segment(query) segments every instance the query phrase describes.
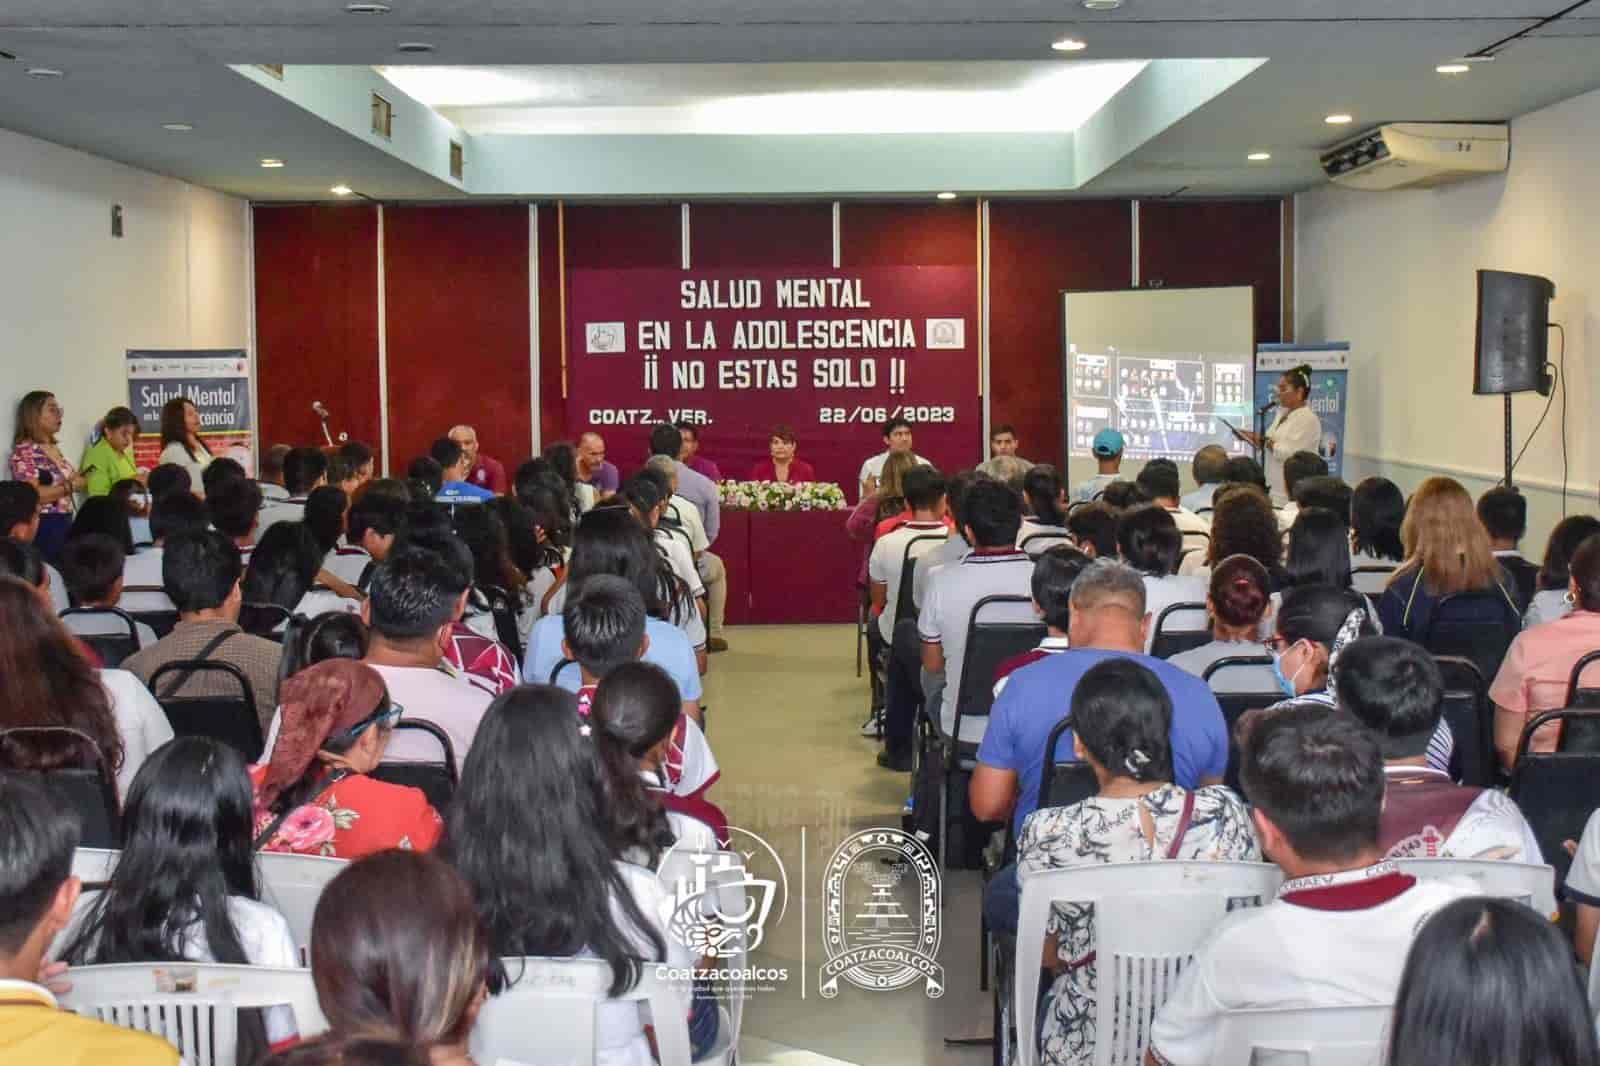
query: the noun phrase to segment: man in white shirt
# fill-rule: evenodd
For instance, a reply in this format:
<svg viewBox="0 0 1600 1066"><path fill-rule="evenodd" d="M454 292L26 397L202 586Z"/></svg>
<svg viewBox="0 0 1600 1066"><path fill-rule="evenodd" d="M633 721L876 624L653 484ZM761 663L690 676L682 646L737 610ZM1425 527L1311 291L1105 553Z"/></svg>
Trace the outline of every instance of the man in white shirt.
<svg viewBox="0 0 1600 1066"><path fill-rule="evenodd" d="M913 432L911 423L902 417L894 417L884 423L882 431L885 450L863 461L858 477L858 488L862 496L875 492L888 456L893 452L910 453L917 465L925 465L927 461L913 452Z"/></svg>
<svg viewBox="0 0 1600 1066"><path fill-rule="evenodd" d="M346 531L340 542L324 557L322 568L352 587L365 591L374 567L388 556L404 523L407 501L406 489L402 483L388 479L380 479L371 483L350 508L346 520Z"/></svg>
<svg viewBox="0 0 1600 1066"><path fill-rule="evenodd" d="M285 458L292 449L287 444L275 444L262 453L258 482L263 499L270 502L286 500L291 495L283 485L283 470Z"/></svg>
<svg viewBox="0 0 1600 1066"><path fill-rule="evenodd" d="M1207 1066L1214 1061L1221 1018L1231 1010L1393 1003L1413 935L1432 912L1472 890L1440 882L1423 882L1402 873L1385 857L1378 836L1386 786L1377 738L1342 709L1318 706L1262 716L1246 740L1240 775L1264 853L1282 868L1286 877L1276 899L1261 907L1236 910L1220 923L1180 977L1176 992L1154 1016L1146 1062L1165 1066Z"/></svg>
<svg viewBox="0 0 1600 1066"><path fill-rule="evenodd" d="M1091 449L1097 463L1098 470L1095 476L1077 485L1072 492L1072 500L1079 502L1089 502L1115 480L1119 478L1125 442L1123 435L1115 429L1107 427L1097 432L1092 441Z"/></svg>
<svg viewBox="0 0 1600 1066"><path fill-rule="evenodd" d="M1153 502L1171 515L1183 539L1183 548L1204 550L1209 544L1210 522L1179 504L1180 480L1176 464L1169 459L1157 458L1148 461L1136 479L1136 483Z"/></svg>
<svg viewBox="0 0 1600 1066"><path fill-rule="evenodd" d="M166 542L173 536L188 531L206 529L208 518L207 506L188 492L170 494L157 498L152 505L150 521L154 545L126 557L124 564L122 593L115 606L131 613L175 611L174 604L164 590L163 566Z"/></svg>
<svg viewBox="0 0 1600 1066"><path fill-rule="evenodd" d="M1349 644L1335 661L1333 678L1338 704L1373 732L1385 759L1386 799L1380 824L1380 841L1388 858L1496 859L1535 865L1544 862L1536 837L1516 804L1500 791L1456 785L1445 772L1427 766L1427 744L1439 726L1444 687L1436 662L1419 645L1397 638L1368 636Z"/></svg>
<svg viewBox="0 0 1600 1066"><path fill-rule="evenodd" d="M1019 440L1013 426L1008 423L1002 423L993 428L990 435L991 457L976 469L1001 480L1009 480L1013 476L1024 474L1036 464L1018 456ZM1002 464L1001 460L1011 460Z"/></svg>
<svg viewBox="0 0 1600 1066"><path fill-rule="evenodd" d="M371 641L364 661L382 675L392 701L405 708L405 721L429 721L442 729L450 739L458 771L464 761L479 724L493 697L468 675L460 675L445 667L443 654L453 623L464 614L468 588L458 573L435 553L419 548L401 548L376 568L361 614L371 628ZM418 731L396 730L383 756L387 762L437 761L440 755L436 741Z"/></svg>
<svg viewBox="0 0 1600 1066"><path fill-rule="evenodd" d="M272 524L282 521L304 521L306 499L313 490L326 483L327 459L319 449L306 447L292 449L286 454L283 465L284 487L289 494L286 499L267 501L261 512L256 534L258 540Z"/></svg>
<svg viewBox="0 0 1600 1066"><path fill-rule="evenodd" d="M1591 964L1600 925L1600 809L1589 817L1579 842L1565 841L1565 848L1573 858L1563 889L1563 895L1575 904L1574 942L1578 959L1586 968Z"/></svg>
<svg viewBox="0 0 1600 1066"><path fill-rule="evenodd" d="M1295 494L1301 483L1316 477L1322 477L1328 475L1328 466L1320 456L1311 451L1300 451L1289 456L1282 462L1282 476L1288 501L1277 507L1278 526L1286 535L1298 515L1300 507Z"/></svg>
<svg viewBox="0 0 1600 1066"><path fill-rule="evenodd" d="M1198 450L1192 460L1191 473L1198 487L1193 492L1183 495L1180 501L1182 507L1197 514L1211 511L1215 490L1227 480L1228 453L1221 445L1209 444Z"/></svg>
<svg viewBox="0 0 1600 1066"><path fill-rule="evenodd" d="M729 649L723 633L728 592L726 568L721 557L709 550L710 544L699 509L694 503L678 493L678 467L686 465L668 455L655 455L645 465L665 487L667 494L662 506L662 518L670 532L675 526L687 537L689 549L705 592L707 612L707 651L720 652Z"/></svg>
<svg viewBox="0 0 1600 1066"><path fill-rule="evenodd" d="M101 609L104 613L64 615L62 622L70 631L83 636L130 637L126 620L112 612L122 593L125 554L120 544L106 534L88 534L70 540L62 552L62 574L73 603L80 608ZM154 645L158 639L148 624L134 620L132 652Z"/></svg>
<svg viewBox="0 0 1600 1066"><path fill-rule="evenodd" d="M1515 584L1519 602L1525 612L1537 591L1537 581L1540 568L1522 555L1519 545L1527 530L1527 501L1515 488L1501 485L1489 489L1478 500L1476 510L1480 522L1488 533L1493 554Z"/></svg>
<svg viewBox="0 0 1600 1066"><path fill-rule="evenodd" d="M892 643L903 567L907 557L916 562L946 540L949 531L944 522L946 507L946 486L943 476L931 467L918 467L906 474L903 487L906 500L912 511L912 520L883 535L873 546L868 565L872 606L877 615L877 629L885 645Z"/></svg>

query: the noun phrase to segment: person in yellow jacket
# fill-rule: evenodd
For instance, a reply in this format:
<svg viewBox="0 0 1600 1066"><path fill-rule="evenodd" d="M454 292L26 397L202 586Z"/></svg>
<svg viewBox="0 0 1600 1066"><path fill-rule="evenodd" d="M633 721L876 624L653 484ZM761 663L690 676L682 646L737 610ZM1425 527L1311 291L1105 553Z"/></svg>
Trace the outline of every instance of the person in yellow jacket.
<svg viewBox="0 0 1600 1066"><path fill-rule="evenodd" d="M144 482L145 474L134 465L133 444L138 432L137 417L128 407L119 406L111 409L102 420L102 438L86 450L79 468L87 482L85 493L90 497L109 494L113 486L123 480L132 479Z"/></svg>

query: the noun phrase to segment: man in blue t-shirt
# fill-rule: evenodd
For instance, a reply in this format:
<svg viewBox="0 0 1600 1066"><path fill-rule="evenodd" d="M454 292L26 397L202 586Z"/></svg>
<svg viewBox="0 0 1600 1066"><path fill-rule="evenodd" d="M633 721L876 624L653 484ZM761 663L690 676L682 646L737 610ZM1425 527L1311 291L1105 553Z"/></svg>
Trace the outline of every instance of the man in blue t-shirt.
<svg viewBox="0 0 1600 1066"><path fill-rule="evenodd" d="M1146 611L1142 575L1117 561L1099 560L1083 571L1073 584L1069 604L1069 650L1028 665L1012 673L1000 697L995 701L969 786L972 814L985 821L1011 817L1014 834L1020 835L1023 820L1036 809L1049 732L1067 715L1078 679L1091 667L1109 658L1128 657L1150 669L1167 689L1173 704L1171 736L1175 783L1187 789L1222 782L1228 758L1227 728L1214 695L1201 679L1143 653L1150 618ZM1018 892L1014 866L999 871L986 891L985 910L992 928L1016 929ZM1059 739L1054 760L1062 762L1074 759L1070 730Z"/></svg>
<svg viewBox="0 0 1600 1066"><path fill-rule="evenodd" d="M472 464L467 453L460 444L448 437L443 437L435 440L430 448L430 455L443 469L443 482L437 498L440 502L451 503L468 501L485 502L495 499L495 494L466 480Z"/></svg>

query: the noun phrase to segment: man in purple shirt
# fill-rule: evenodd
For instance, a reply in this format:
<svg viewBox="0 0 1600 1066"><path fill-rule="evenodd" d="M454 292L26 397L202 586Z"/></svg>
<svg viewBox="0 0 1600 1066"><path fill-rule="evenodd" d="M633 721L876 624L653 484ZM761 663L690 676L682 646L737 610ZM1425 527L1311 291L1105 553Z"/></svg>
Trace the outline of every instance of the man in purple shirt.
<svg viewBox="0 0 1600 1066"><path fill-rule="evenodd" d="M603 497L615 494L620 484L620 478L616 467L605 459L605 443L600 434L590 431L580 435L577 442L576 463L579 480L594 487L598 495Z"/></svg>
<svg viewBox="0 0 1600 1066"><path fill-rule="evenodd" d="M677 458L686 466L714 482L721 481L722 476L717 465L699 454L700 444L699 427L692 422L678 421L673 424L680 432L682 439L682 452Z"/></svg>

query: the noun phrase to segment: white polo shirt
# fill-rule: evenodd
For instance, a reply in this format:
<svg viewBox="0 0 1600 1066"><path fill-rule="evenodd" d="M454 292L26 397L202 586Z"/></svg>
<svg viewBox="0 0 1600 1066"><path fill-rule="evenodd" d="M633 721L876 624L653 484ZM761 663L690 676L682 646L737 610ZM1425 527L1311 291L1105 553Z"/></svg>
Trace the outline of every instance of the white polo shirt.
<svg viewBox="0 0 1600 1066"><path fill-rule="evenodd" d="M1419 880L1400 873L1393 863L1382 862L1367 868L1287 881L1280 888L1277 899L1263 907L1237 910L1223 919L1183 973L1175 993L1156 1014L1149 1034L1152 1058L1168 1066L1206 1066L1213 1061L1222 1017L1229 1010L1384 1004L1393 1003L1412 939L1425 919L1450 901L1474 893L1470 886Z"/></svg>
<svg viewBox="0 0 1600 1066"><path fill-rule="evenodd" d="M458 770L464 762L479 724L492 699L492 694L465 675L456 674L443 668L389 666L369 663L385 682L391 700L404 708L403 721L426 720L440 727L451 741ZM392 735L383 757L385 762L436 762L439 756L438 745L432 738L414 731L397 730Z"/></svg>
<svg viewBox="0 0 1600 1066"><path fill-rule="evenodd" d="M921 642L942 644L947 669L939 716L946 735L953 729L971 612L979 600L991 595L1020 595L1025 602L1000 604L986 608L979 621L1014 622L1038 622L1031 603L1031 580L1034 562L1025 552L1009 548L975 550L957 563L947 564L931 578L919 615L918 629ZM976 718L964 723L962 740L980 741L988 719Z"/></svg>
<svg viewBox="0 0 1600 1066"><path fill-rule="evenodd" d="M1211 524L1205 517L1198 515L1183 506L1175 508L1163 508L1173 519L1183 537L1183 545L1185 549L1198 547L1203 550L1209 543Z"/></svg>
<svg viewBox="0 0 1600 1066"><path fill-rule="evenodd" d="M1389 848L1388 858L1446 858L1498 860L1534 864L1543 863L1541 849L1531 827L1517 805L1505 794L1494 789L1483 789L1445 837L1432 825L1418 826L1416 832L1402 838ZM1450 782L1449 773L1430 766L1385 766L1386 784L1392 796L1398 781L1410 779Z"/></svg>
<svg viewBox="0 0 1600 1066"><path fill-rule="evenodd" d="M1565 894L1586 905L1600 907L1600 811L1596 811L1588 819L1572 861L1564 887Z"/></svg>
<svg viewBox="0 0 1600 1066"><path fill-rule="evenodd" d="M267 502L259 512L258 523L255 534L258 542L273 524L286 521L304 521L307 497L301 496Z"/></svg>
<svg viewBox="0 0 1600 1066"><path fill-rule="evenodd" d="M869 477L881 479L883 470L890 452L886 450L864 460L859 472L857 482L858 489ZM917 465L928 465L926 460L912 452L912 458Z"/></svg>
<svg viewBox="0 0 1600 1066"><path fill-rule="evenodd" d="M909 546L911 559L917 560L919 570L923 558L942 545L948 537L949 531L942 521L913 521L896 528L878 539L869 558L868 568L870 581L885 585L885 605L877 623L880 634L886 642L892 642L903 564ZM938 537L937 541L930 539L917 541L917 537Z"/></svg>
<svg viewBox="0 0 1600 1066"><path fill-rule="evenodd" d="M698 554L707 550L710 545L699 508L691 501L680 495L675 494L669 498L665 513L667 517L674 518L688 535L689 545L693 553Z"/></svg>
<svg viewBox="0 0 1600 1066"><path fill-rule="evenodd" d="M1065 528L1041 523L1024 516L1017 537L1017 547L1022 548L1029 537L1040 535L1041 539L1026 548L1029 554L1036 557L1044 551L1061 544L1072 545L1070 535Z"/></svg>
<svg viewBox="0 0 1600 1066"><path fill-rule="evenodd" d="M705 648L707 642L707 634L704 621L695 601L706 594L705 587L689 551L682 539L667 531L658 528L655 532L656 542L664 553L675 576L684 582L687 588L689 599L679 606L682 616L681 628L695 649Z"/></svg>
<svg viewBox="0 0 1600 1066"><path fill-rule="evenodd" d="M925 558L919 558L913 581L913 591L914 601L919 607L926 602L926 591L934 573L947 564L957 562L970 553L970 546L960 532L952 531L943 544L936 546Z"/></svg>
<svg viewBox="0 0 1600 1066"><path fill-rule="evenodd" d="M369 564L373 562L373 557L361 547L349 545L341 538L340 543L326 554L323 560L322 568L353 587L358 586L361 575Z"/></svg>

